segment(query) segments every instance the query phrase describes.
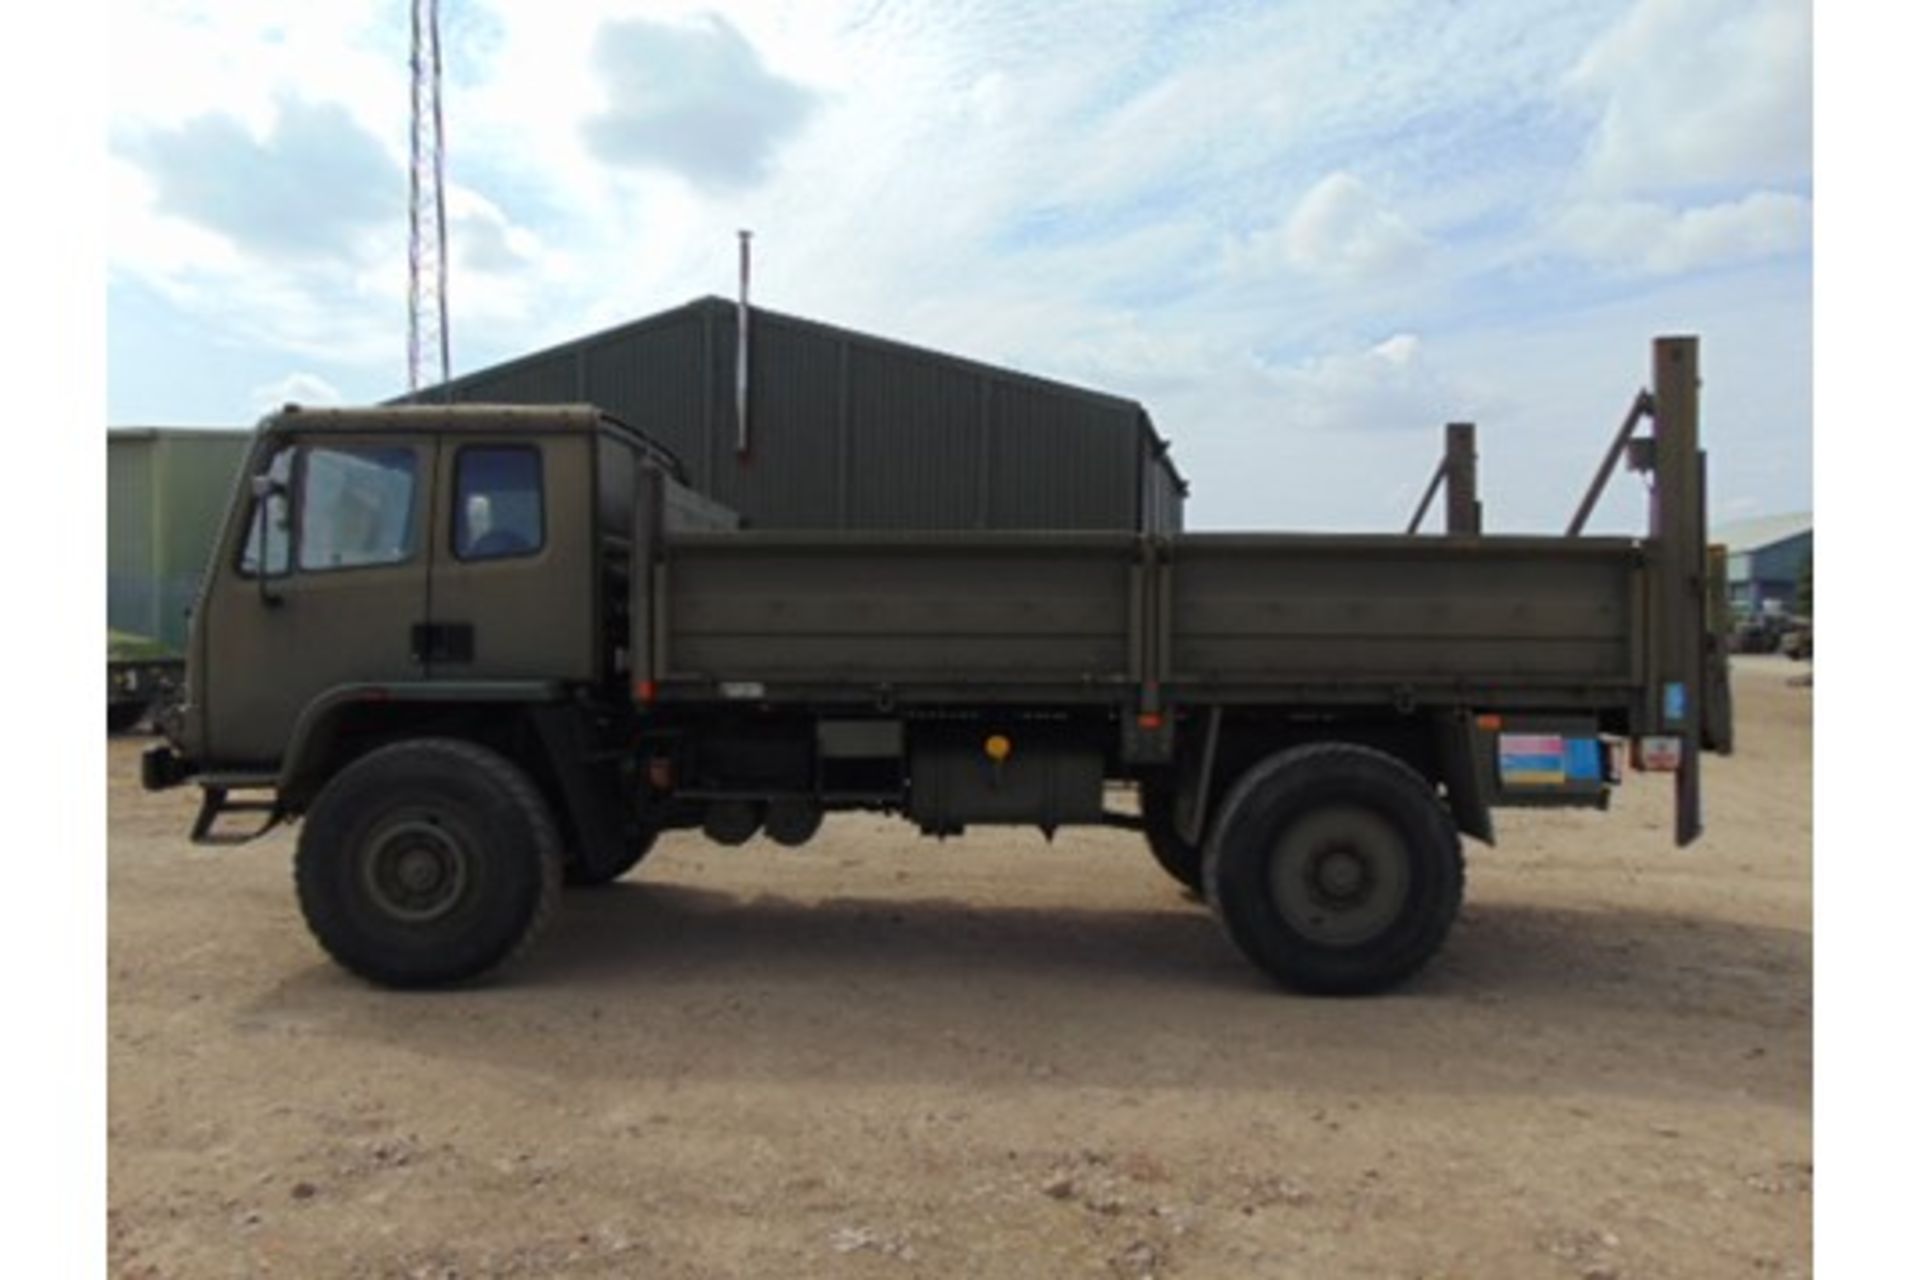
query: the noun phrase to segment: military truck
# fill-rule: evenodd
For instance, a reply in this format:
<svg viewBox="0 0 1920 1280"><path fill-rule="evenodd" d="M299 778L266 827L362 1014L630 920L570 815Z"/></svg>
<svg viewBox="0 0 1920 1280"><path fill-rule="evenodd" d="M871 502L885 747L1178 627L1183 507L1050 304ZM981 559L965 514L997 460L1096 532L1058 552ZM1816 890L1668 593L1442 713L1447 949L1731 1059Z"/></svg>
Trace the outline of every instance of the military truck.
<svg viewBox="0 0 1920 1280"><path fill-rule="evenodd" d="M176 695L184 679L185 660L151 638L108 629L107 641L107 729L110 734L125 733L135 728L148 713L163 701Z"/></svg>
<svg viewBox="0 0 1920 1280"><path fill-rule="evenodd" d="M1657 341L1653 391L1639 392L1574 527L1620 459L1649 474L1655 499L1647 537L998 531L866 533L741 529L686 490L677 466L638 431L590 407L426 406L284 411L263 419L192 623L186 698L142 763L147 787L199 786L195 841L242 841L282 821L304 820L294 857L299 904L317 941L342 966L380 985L427 987L475 978L522 950L554 907L563 881L600 885L628 872L667 830L697 829L719 844L807 844L834 810L894 812L935 837L982 825L1110 824L1139 830L1159 866L1210 903L1234 946L1284 987L1327 994L1375 991L1405 980L1442 946L1463 895L1462 835L1492 843L1498 806L1604 807L1627 766L1674 775L1676 841L1699 835L1701 751L1731 749L1724 651L1706 620L1716 587L1704 538L1704 456L1697 447L1696 340ZM1106 806L1114 782L1138 790L1138 812Z"/></svg>

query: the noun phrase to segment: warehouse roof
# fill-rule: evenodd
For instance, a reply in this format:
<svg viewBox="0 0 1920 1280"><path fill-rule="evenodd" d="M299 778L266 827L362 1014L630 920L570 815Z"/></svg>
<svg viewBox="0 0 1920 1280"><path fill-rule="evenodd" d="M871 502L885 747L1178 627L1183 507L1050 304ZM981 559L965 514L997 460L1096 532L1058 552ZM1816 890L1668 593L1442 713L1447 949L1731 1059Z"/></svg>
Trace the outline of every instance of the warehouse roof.
<svg viewBox="0 0 1920 1280"><path fill-rule="evenodd" d="M1813 531L1813 516L1811 511L1755 518L1729 523L1712 530L1711 541L1725 545L1730 554L1752 553Z"/></svg>
<svg viewBox="0 0 1920 1280"><path fill-rule="evenodd" d="M976 375L1027 386L1129 411L1183 496L1190 486L1172 458L1170 442L1159 434L1147 409L1138 401L937 350L754 305L749 313L852 345L935 360ZM737 311L737 302L715 295L702 295L674 308L645 316L528 353L452 378L448 385L456 390L473 381L541 364L568 352L660 326L668 325L690 313L713 312L731 318ZM422 398L438 390L437 386L394 399L399 400Z"/></svg>

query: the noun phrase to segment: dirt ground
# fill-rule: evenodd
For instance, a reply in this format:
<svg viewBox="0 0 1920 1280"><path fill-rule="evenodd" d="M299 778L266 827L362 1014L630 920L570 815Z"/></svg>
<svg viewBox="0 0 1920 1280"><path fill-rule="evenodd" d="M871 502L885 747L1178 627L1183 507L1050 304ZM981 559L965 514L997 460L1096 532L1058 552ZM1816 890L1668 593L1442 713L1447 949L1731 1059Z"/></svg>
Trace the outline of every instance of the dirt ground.
<svg viewBox="0 0 1920 1280"><path fill-rule="evenodd" d="M305 932L291 895L289 835L227 852L189 846L190 796L137 790L138 738L110 744L109 1254L116 1276L605 1276L1778 1277L1811 1272L1811 696L1784 660L1749 659L1735 676L1740 754L1708 766L1708 837L1688 852L1669 847L1669 784L1631 779L1610 813L1504 813L1501 845L1470 848L1467 905L1445 952L1402 992L1349 1002L1292 997L1270 989L1126 832L982 833L939 845L888 819L840 818L801 853L759 843L732 851L675 836L617 887L571 894L536 951L495 982L461 993L400 996L368 988L329 965Z"/></svg>

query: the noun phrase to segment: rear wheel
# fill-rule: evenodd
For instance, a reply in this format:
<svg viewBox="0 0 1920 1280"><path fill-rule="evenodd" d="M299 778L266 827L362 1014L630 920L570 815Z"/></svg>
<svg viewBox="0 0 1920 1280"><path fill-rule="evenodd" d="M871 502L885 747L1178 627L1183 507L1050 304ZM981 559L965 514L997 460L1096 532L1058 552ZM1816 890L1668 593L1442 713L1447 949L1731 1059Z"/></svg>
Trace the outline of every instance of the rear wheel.
<svg viewBox="0 0 1920 1280"><path fill-rule="evenodd" d="M1227 796L1204 853L1206 893L1231 940L1249 959L1286 987L1311 993L1356 994L1386 989L1411 975L1440 948L1457 913L1464 884L1458 835L1429 783L1398 759L1365 747L1322 743L1278 753L1250 769Z"/></svg>
<svg viewBox="0 0 1920 1280"><path fill-rule="evenodd" d="M1139 802L1145 835L1154 860L1170 877L1196 895L1203 893L1203 847L1188 843L1177 833L1175 791L1172 785L1164 782L1141 782L1139 789Z"/></svg>
<svg viewBox="0 0 1920 1280"><path fill-rule="evenodd" d="M469 979L497 966L530 943L557 896L562 848L552 816L534 784L520 768L491 750L458 739L422 739L380 748L348 766L324 788L306 818L294 864L299 900L310 929L329 954L345 968L374 982L393 987L435 986Z"/></svg>

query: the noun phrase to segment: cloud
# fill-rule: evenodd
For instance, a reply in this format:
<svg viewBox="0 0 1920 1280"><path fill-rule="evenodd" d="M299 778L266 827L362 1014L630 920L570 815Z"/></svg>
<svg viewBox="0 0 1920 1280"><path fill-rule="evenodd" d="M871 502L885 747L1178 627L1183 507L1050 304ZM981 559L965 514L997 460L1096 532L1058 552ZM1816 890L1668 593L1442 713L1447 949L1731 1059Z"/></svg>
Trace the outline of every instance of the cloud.
<svg viewBox="0 0 1920 1280"><path fill-rule="evenodd" d="M737 0L590 0L580 5L492 7L483 40L449 32L449 215L455 367L466 370L733 287L733 227L755 227L755 296L772 307L1143 398L1193 481L1195 525L1347 525L1405 518L1387 491L1425 479L1445 420L1476 415L1486 432L1490 519L1562 521L1643 366L1647 334L1706 332L1717 429L1749 432L1716 456L1715 485L1803 507L1803 449L1763 474L1761 443L1807 437L1806 250L1771 250L1805 213L1808 144L1788 126L1774 155L1754 140L1771 117L1766 58L1719 52L1785 47L1760 37L1778 6L1703 0L1698 21L1674 4L1441 5L1389 0L1353 5L1215 5L1202 23L1174 0L1134 4L831 0L773 6ZM109 250L116 296L159 295L144 311L117 301L111 324L155 332L112 370L130 417L230 420L249 390L294 368L318 373L357 399L400 389L406 306L404 26L382 2L171 0L127 11L114 76L114 136L173 136L201 117L229 117L250 144L223 146L243 172L274 142L285 97L337 103L393 156L391 221L345 219L345 251L301 255L247 247L159 202L159 178L120 149L109 162ZM1727 146L1742 177L1695 186ZM1669 104L1655 121L1633 99L1645 83ZM214 355L179 377L189 334ZM1641 30L1651 16L1689 29L1685 40ZM1489 387L1517 408L1501 423L1486 408ZM1590 315L1619 308L1603 332Z"/></svg>
<svg viewBox="0 0 1920 1280"><path fill-rule="evenodd" d="M1603 110L1590 146L1587 177L1603 190L1636 191L1793 180L1806 175L1811 159L1811 5L1804 0L1639 0L1626 17L1587 51L1568 78L1575 94L1601 102Z"/></svg>
<svg viewBox="0 0 1920 1280"><path fill-rule="evenodd" d="M1485 399L1435 367L1420 337L1402 332L1364 349L1313 357L1273 372L1277 397L1290 424L1310 431L1342 433L1429 428L1476 413Z"/></svg>
<svg viewBox="0 0 1920 1280"><path fill-rule="evenodd" d="M365 231L398 222L405 210L405 175L379 142L340 105L289 98L279 102L276 117L264 136L257 137L229 114L202 114L174 128L130 134L116 148L147 173L153 185L155 209L220 234L239 249L269 256L312 259L355 253Z"/></svg>
<svg viewBox="0 0 1920 1280"><path fill-rule="evenodd" d="M1267 275L1281 263L1312 274L1351 279L1376 279L1412 270L1419 265L1428 247L1422 236L1381 202L1365 184L1348 172L1337 171L1321 179L1297 203L1283 225L1258 232L1230 250L1230 267L1243 275Z"/></svg>
<svg viewBox="0 0 1920 1280"><path fill-rule="evenodd" d="M1802 252L1810 243L1812 214L1810 200L1794 194L1760 190L1737 201L1680 210L1649 202L1589 203L1572 208L1559 223L1565 241L1585 257L1654 274L1670 274Z"/></svg>
<svg viewBox="0 0 1920 1280"><path fill-rule="evenodd" d="M263 414L277 409L287 404L314 405L336 405L342 403L342 393L327 380L309 372L295 371L274 382L252 388L249 397L256 412Z"/></svg>
<svg viewBox="0 0 1920 1280"><path fill-rule="evenodd" d="M457 261L467 269L484 273L506 273L526 265L528 259L512 245L505 221L478 216L456 221L449 231Z"/></svg>
<svg viewBox="0 0 1920 1280"><path fill-rule="evenodd" d="M753 46L724 18L710 14L692 24L678 25L637 18L603 23L594 41L593 60L607 91L609 109L582 124L589 150L608 165L670 170L705 190L750 187L765 177L780 146L800 129L817 102L815 93L768 70Z"/></svg>
<svg viewBox="0 0 1920 1280"><path fill-rule="evenodd" d="M226 113L202 113L172 125L121 126L109 166L111 269L142 282L231 343L294 354L304 361L388 365L403 344L407 269L406 174L343 103L281 97L266 118L253 127ZM446 187L450 276L457 337L501 324L516 326L572 277L573 263L472 186L450 178Z"/></svg>
<svg viewBox="0 0 1920 1280"><path fill-rule="evenodd" d="M524 228L515 225L497 205L469 187L451 184L447 192L449 253L456 268L452 275L456 279L468 271L487 275L509 275L535 264L542 251L537 237Z"/></svg>

